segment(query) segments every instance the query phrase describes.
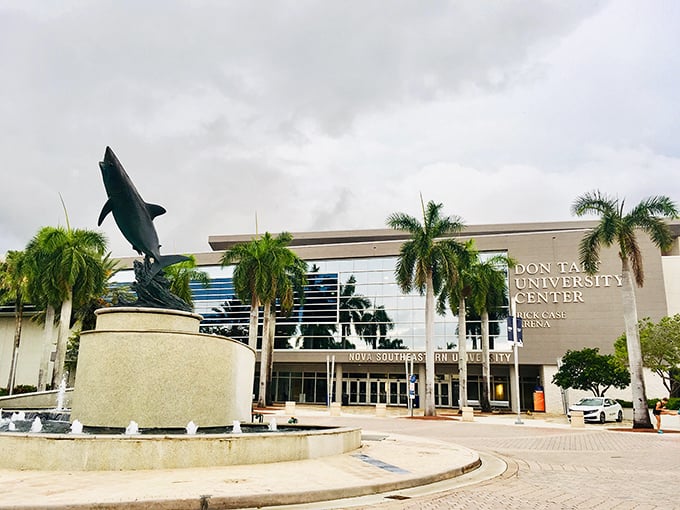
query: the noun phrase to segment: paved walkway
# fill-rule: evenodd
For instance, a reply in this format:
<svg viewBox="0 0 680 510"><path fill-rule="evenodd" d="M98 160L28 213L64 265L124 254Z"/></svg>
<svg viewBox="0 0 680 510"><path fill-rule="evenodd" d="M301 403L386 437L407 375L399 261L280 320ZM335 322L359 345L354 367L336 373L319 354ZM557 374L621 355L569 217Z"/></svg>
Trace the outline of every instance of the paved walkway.
<svg viewBox="0 0 680 510"><path fill-rule="evenodd" d="M323 408L299 405L295 415L303 423L362 426L366 437L361 452L309 461L266 465L163 471L60 473L50 472L0 471L0 508L195 509L238 508L297 503L295 508L374 508L387 510L424 508L527 509L617 508L626 509L680 509L680 500L674 491L680 479L680 417L664 416L665 434L611 431L601 425L587 425L582 429L573 428L560 416L523 417L523 424L515 424L516 416L477 416L471 424L452 416L437 420L406 417L404 409L391 409L387 417L376 417L373 408L353 408L334 418ZM428 486L408 490L398 486L406 481L430 482L457 473L476 461L476 451L482 458L482 469ZM322 496L336 500L305 505L301 504ZM391 492L345 499L391 488Z"/></svg>

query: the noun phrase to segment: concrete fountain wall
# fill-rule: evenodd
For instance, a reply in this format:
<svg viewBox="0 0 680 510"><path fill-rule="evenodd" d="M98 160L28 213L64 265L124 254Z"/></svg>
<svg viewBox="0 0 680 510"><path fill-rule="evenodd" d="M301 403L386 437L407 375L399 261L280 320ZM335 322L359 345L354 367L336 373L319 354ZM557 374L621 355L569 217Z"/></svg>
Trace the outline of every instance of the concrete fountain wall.
<svg viewBox="0 0 680 510"><path fill-rule="evenodd" d="M184 429L191 420L200 427L222 427L232 425L233 421L250 422L255 359L255 352L246 345L228 338L197 333L201 316L180 311L140 308L109 308L98 310L96 330L82 333L70 421L77 420L89 427L126 428L132 419L143 429ZM301 460L350 452L361 446L361 430L357 428L301 427L295 431L233 434L154 434L134 435L112 434L57 434L0 432L0 451L12 453L0 456L0 469L53 470L69 471L165 469L253 464Z"/></svg>
<svg viewBox="0 0 680 510"><path fill-rule="evenodd" d="M201 316L180 311L144 308L104 308L97 311L97 325L94 331L83 332L81 336L76 385L73 397L71 417L86 426L97 427L126 427L132 419L142 428L184 428L190 420L204 427L231 425L234 420L250 421L255 358L255 352L244 344L225 337L198 333Z"/></svg>

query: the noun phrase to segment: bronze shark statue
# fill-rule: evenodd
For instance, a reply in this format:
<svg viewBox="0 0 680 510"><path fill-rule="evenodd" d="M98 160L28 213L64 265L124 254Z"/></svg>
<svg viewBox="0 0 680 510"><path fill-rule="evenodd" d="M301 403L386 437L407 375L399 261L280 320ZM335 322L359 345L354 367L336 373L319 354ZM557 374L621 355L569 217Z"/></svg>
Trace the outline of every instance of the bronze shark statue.
<svg viewBox="0 0 680 510"><path fill-rule="evenodd" d="M98 221L98 227L110 212L124 237L131 243L134 250L140 254L144 254L146 260L152 259L149 277L151 278L167 266L189 259L181 255L161 255L158 236L152 220L167 211L160 205L146 203L142 198L111 148L107 146L103 160L99 164L108 198L102 209Z"/></svg>

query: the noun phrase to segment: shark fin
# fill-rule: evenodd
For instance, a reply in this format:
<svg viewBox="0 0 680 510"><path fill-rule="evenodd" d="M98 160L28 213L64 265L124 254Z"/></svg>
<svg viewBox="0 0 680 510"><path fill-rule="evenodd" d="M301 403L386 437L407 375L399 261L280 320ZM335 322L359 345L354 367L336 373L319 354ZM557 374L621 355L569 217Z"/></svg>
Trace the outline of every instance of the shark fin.
<svg viewBox="0 0 680 510"><path fill-rule="evenodd" d="M109 199L104 205L101 211L98 221L98 226L101 226L102 223L105 218L112 210L111 200Z"/></svg>
<svg viewBox="0 0 680 510"><path fill-rule="evenodd" d="M153 219L158 216L163 214L166 213L166 209L159 205L146 203L147 204L145 204L150 215L152 219Z"/></svg>

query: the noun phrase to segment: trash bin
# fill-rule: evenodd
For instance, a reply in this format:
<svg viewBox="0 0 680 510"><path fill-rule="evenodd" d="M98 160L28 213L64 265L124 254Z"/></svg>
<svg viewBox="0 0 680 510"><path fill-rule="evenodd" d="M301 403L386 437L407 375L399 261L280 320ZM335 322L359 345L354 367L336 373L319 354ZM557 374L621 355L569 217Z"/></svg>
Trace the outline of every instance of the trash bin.
<svg viewBox="0 0 680 510"><path fill-rule="evenodd" d="M349 395L347 394L343 394L342 397L342 405L344 406L348 406L349 404Z"/></svg>
<svg viewBox="0 0 680 510"><path fill-rule="evenodd" d="M413 408L419 408L419 395L415 395L415 397L413 401Z"/></svg>
<svg viewBox="0 0 680 510"><path fill-rule="evenodd" d="M540 390L536 390L533 394L534 412L545 412L545 400L544 391Z"/></svg>

